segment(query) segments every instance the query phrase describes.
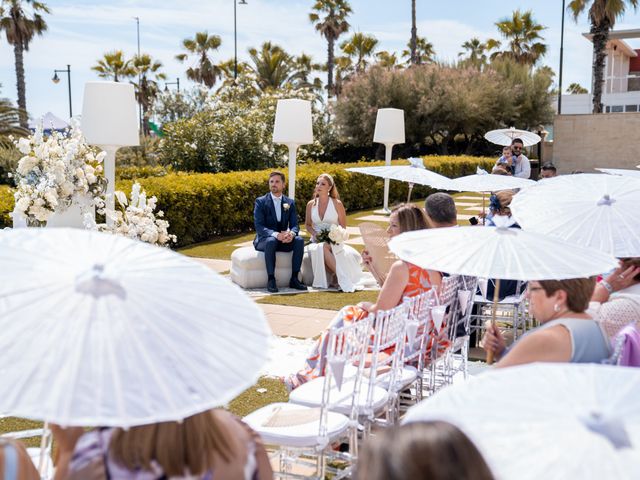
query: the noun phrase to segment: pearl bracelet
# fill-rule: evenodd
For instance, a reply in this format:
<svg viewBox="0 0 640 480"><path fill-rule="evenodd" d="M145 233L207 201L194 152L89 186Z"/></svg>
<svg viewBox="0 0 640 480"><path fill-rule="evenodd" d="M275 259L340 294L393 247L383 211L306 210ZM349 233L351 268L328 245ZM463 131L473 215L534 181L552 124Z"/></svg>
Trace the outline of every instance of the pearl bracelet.
<svg viewBox="0 0 640 480"><path fill-rule="evenodd" d="M610 294L611 294L615 291L614 290L611 284L605 280L601 280L600 285L605 288L608 292Z"/></svg>

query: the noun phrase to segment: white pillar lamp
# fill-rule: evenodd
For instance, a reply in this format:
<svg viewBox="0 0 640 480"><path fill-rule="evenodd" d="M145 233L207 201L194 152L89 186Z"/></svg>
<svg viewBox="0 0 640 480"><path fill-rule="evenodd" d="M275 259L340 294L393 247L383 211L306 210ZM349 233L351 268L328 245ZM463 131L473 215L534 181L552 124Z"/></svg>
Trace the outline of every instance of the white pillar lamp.
<svg viewBox="0 0 640 480"><path fill-rule="evenodd" d="M387 166L391 165L392 151L393 144L401 144L405 142L404 110L392 108L384 108L379 110L378 108L373 142L385 144L385 163ZM389 179L384 179L384 199L383 208L386 213L390 212L388 205L389 189Z"/></svg>
<svg viewBox="0 0 640 480"><path fill-rule="evenodd" d="M301 145L313 143L313 139L311 105L310 101L298 99L283 99L278 101L277 104L273 137L273 142L287 145L289 152L289 163L288 196L295 200L296 150Z"/></svg>
<svg viewBox="0 0 640 480"><path fill-rule="evenodd" d="M106 152L106 156L104 160L104 173L108 182L107 189L109 208L114 208L115 174L115 155L118 148L125 146L139 146L138 118L133 84L128 83L110 82L87 82L85 85L81 123L82 131L86 139L87 143L98 146Z"/></svg>

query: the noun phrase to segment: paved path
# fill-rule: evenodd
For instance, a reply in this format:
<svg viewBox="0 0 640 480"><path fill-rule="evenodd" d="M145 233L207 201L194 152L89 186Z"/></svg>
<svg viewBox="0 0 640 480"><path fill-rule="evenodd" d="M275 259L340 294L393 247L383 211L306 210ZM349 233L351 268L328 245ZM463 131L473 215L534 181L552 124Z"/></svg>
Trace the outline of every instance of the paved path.
<svg viewBox="0 0 640 480"><path fill-rule="evenodd" d="M257 304L262 308L265 313L270 326L274 334L280 336L290 336L300 338L312 338L317 336L325 330L337 312L332 310L327 310L299 307L268 304Z"/></svg>

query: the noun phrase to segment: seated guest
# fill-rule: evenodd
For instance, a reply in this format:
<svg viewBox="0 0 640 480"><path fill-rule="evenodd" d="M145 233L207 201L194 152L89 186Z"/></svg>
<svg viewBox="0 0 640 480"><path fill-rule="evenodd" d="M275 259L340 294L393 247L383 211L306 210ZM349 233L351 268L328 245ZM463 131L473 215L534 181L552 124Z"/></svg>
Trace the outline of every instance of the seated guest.
<svg viewBox="0 0 640 480"><path fill-rule="evenodd" d="M498 175L510 176L512 175L508 166L504 165L497 165L495 166L494 166L491 172L491 174Z"/></svg>
<svg viewBox="0 0 640 480"><path fill-rule="evenodd" d="M404 298L418 295L429 290L433 287L439 287L441 283L441 273L423 269L398 259L392 266L375 303L365 302L343 307L322 336L307 359L305 367L299 372L284 379L285 384L290 390L314 378L324 375L326 363L324 357L325 345L328 339L328 333L331 328L358 321L379 310L388 310L400 304ZM422 209L412 204L403 204L394 208L389 218L389 226L387 230L389 236L393 237L408 231L419 230L428 228L427 220Z"/></svg>
<svg viewBox="0 0 640 480"><path fill-rule="evenodd" d="M557 170L555 166L550 162L548 162L542 165L540 176L543 179L555 177L557 176Z"/></svg>
<svg viewBox="0 0 640 480"><path fill-rule="evenodd" d="M626 258L620 259L620 266L599 282L596 286L591 300L595 302L603 303L609 300L610 296L615 296L616 294L635 295L640 295L640 257Z"/></svg>
<svg viewBox="0 0 640 480"><path fill-rule="evenodd" d="M455 202L452 196L446 193L438 192L428 196L425 202L425 210L428 222L431 228L440 228L444 227L457 226L457 212Z"/></svg>
<svg viewBox="0 0 640 480"><path fill-rule="evenodd" d="M493 217L498 216L504 217L510 219L507 223L508 223L509 228L520 228L513 218L509 207L514 195L513 190L501 190L490 196L489 205L490 215L488 215L484 226L496 226L493 220Z"/></svg>
<svg viewBox="0 0 640 480"><path fill-rule="evenodd" d="M511 146L513 157L513 175L520 178L524 178L529 179L531 170L529 159L522 153L524 146L523 141L519 138L513 138Z"/></svg>
<svg viewBox="0 0 640 480"><path fill-rule="evenodd" d="M490 326L485 335L485 349L493 351L498 361L495 367L504 367L535 362L599 363L610 356L609 344L598 322L586 313L595 284L595 278L575 278L577 279L533 281L529 282L527 296L530 302L529 309L534 318L542 325L527 333L507 350L502 334L496 326Z"/></svg>
<svg viewBox="0 0 640 480"><path fill-rule="evenodd" d="M39 480L40 476L35 466L26 449L22 443L16 440L0 438L0 479L5 480Z"/></svg>
<svg viewBox="0 0 640 480"><path fill-rule="evenodd" d="M448 422L438 421L430 421L405 424L381 430L366 440L359 458L355 476L356 480L412 480L417 479L440 480L493 480L493 475L479 451L467 436L459 429Z"/></svg>
<svg viewBox="0 0 640 480"><path fill-rule="evenodd" d="M82 428L64 428L51 426L59 453L55 480L74 479L90 479L146 480L174 478L243 480L248 479L270 480L273 475L267 454L259 436L232 414L221 409L215 409L196 414L179 422L164 422L125 429L115 428L103 428L85 432Z"/></svg>

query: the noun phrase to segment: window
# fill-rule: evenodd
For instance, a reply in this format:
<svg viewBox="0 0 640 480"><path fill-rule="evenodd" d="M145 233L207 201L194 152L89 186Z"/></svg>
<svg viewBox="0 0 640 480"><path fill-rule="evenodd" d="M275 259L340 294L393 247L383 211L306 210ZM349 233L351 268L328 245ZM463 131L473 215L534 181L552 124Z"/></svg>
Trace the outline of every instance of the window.
<svg viewBox="0 0 640 480"><path fill-rule="evenodd" d="M625 112L638 112L638 105L626 105L625 108Z"/></svg>
<svg viewBox="0 0 640 480"><path fill-rule="evenodd" d="M616 106L611 106L611 113L620 113L624 112L623 106L621 105L614 105Z"/></svg>

